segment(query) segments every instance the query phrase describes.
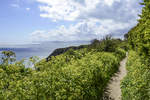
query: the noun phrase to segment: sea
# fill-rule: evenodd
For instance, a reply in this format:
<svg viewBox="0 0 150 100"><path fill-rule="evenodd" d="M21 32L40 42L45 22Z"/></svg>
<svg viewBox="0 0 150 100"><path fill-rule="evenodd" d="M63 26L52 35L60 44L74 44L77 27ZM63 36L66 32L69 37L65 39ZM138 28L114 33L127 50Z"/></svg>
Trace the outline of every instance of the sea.
<svg viewBox="0 0 150 100"><path fill-rule="evenodd" d="M66 42L54 41L52 42L43 42L39 43L23 44L11 44L3 45L5 44L0 44L0 52L5 51L11 51L15 52L17 61L21 60L22 59L27 59L33 56L36 56L40 58L41 59L48 57L54 50L58 48L62 48L66 47L73 46L85 45L91 43L88 41L72 41Z"/></svg>

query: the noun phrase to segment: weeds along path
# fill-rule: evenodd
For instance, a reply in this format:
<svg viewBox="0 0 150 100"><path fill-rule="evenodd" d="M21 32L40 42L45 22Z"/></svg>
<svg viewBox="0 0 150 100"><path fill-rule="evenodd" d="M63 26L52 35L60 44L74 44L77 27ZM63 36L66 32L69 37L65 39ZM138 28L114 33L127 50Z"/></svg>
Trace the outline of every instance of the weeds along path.
<svg viewBox="0 0 150 100"><path fill-rule="evenodd" d="M120 85L121 81L126 75L127 72L126 69L125 65L126 67L127 57L121 61L120 64L119 70L118 73L117 73L113 76L108 84L107 88L106 86L106 91L104 95L104 97L105 99L103 100L121 100L121 90Z"/></svg>

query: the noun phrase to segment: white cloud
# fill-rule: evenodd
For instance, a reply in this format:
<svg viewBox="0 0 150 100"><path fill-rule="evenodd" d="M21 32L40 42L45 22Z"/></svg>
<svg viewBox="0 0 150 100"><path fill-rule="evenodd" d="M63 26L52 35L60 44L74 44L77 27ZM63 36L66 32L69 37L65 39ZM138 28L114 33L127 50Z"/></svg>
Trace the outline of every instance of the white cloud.
<svg viewBox="0 0 150 100"><path fill-rule="evenodd" d="M95 1L91 0L36 0L40 3L45 4L47 5L43 5L39 6L40 10L43 13L40 15L41 17L50 18L54 20L65 20L74 21L81 13L81 11L85 10L87 11L95 8L96 6L100 1L101 0L93 0Z"/></svg>
<svg viewBox="0 0 150 100"><path fill-rule="evenodd" d="M37 0L42 3L47 4L46 6L39 6L41 12L44 12L39 16L47 18L52 18L54 20L74 20L77 16L78 18L79 12L80 11L76 10L76 6L72 3L67 0Z"/></svg>
<svg viewBox="0 0 150 100"><path fill-rule="evenodd" d="M114 2L120 2L120 0L104 0L105 4L109 6L112 6Z"/></svg>
<svg viewBox="0 0 150 100"><path fill-rule="evenodd" d="M19 8L20 6L17 4L11 4L10 6L15 8Z"/></svg>
<svg viewBox="0 0 150 100"><path fill-rule="evenodd" d="M89 19L80 22L74 25L70 25L69 27L66 27L63 25L54 30L55 29L48 31L36 31L31 34L32 40L37 41L57 41L55 40L63 41L80 40L90 40L96 38L102 38L110 33L115 32L118 34L118 32L119 32L130 27L130 24L128 23L124 23L116 22L112 20L101 20L93 19Z"/></svg>
<svg viewBox="0 0 150 100"><path fill-rule="evenodd" d="M27 11L31 10L29 9L31 8L26 8Z"/></svg>
<svg viewBox="0 0 150 100"><path fill-rule="evenodd" d="M141 9L137 0L35 0L40 3L39 4L39 8L41 12L40 16L44 18L49 18L50 20L57 21L59 24L59 21L73 22L70 26L66 26L64 22L64 26L60 26L56 29L54 29L47 31L36 31L31 34L32 40L48 41L63 40L61 41L70 40L90 40L94 38L101 38L108 34L112 34L115 36L121 37L126 32L137 23L137 18L138 18L137 14L139 13ZM75 23L77 24L72 24Z"/></svg>
<svg viewBox="0 0 150 100"><path fill-rule="evenodd" d="M130 15L133 11L137 11L138 7L137 9L138 1L136 0L38 0L36 1L40 3L39 9L40 7L41 14L40 16L45 18L49 18L53 20L65 20L74 21L79 18L92 17L109 17L107 16L115 17L111 15L117 15L125 13L125 17L130 16ZM128 12L128 16L127 14Z"/></svg>

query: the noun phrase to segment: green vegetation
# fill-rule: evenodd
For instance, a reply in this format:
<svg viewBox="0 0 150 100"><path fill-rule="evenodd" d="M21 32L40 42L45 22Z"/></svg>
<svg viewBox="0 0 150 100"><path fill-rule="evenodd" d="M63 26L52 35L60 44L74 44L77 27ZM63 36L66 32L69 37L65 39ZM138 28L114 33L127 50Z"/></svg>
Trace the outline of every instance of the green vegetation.
<svg viewBox="0 0 150 100"><path fill-rule="evenodd" d="M139 23L126 34L127 39L129 44L129 47L131 51L129 51L129 55L127 65L128 74L127 75L122 82L121 86L122 88L122 99L125 100L150 100L150 0L143 0L143 3L140 4L143 5L142 13L140 16Z"/></svg>
<svg viewBox="0 0 150 100"><path fill-rule="evenodd" d="M15 57L16 57L15 53L11 51L4 51L0 54L2 54L1 60L2 58L2 63L3 65L7 65L11 63L16 61Z"/></svg>
<svg viewBox="0 0 150 100"><path fill-rule="evenodd" d="M94 39L91 44L90 46L89 44L89 49L94 49L99 52L104 52L102 51L109 52L115 52L116 48L119 48L117 47L125 49L126 45L125 45L122 43L126 41L122 41L121 39L114 39L110 37L112 36L105 36L107 37L101 40L98 40Z"/></svg>
<svg viewBox="0 0 150 100"><path fill-rule="evenodd" d="M127 75L122 82L122 87L121 85L122 91L122 100L149 100L150 98L150 71L149 67L145 65L141 59L141 58L136 52L132 51L129 52L129 53L127 65L128 74Z"/></svg>
<svg viewBox="0 0 150 100"><path fill-rule="evenodd" d="M143 3L140 4L143 5L142 13L138 21L139 23L126 34L124 41L119 39L114 39L109 36L101 40L93 40L90 45L85 45L77 47L71 47L58 49L51 55L46 59L40 60L36 57L32 57L29 59L28 66L26 67L23 60L17 62L15 58L16 57L15 53L11 51L4 51L1 53L0 76L0 100L101 100L103 95L104 90L108 82L114 73L118 70L119 62L124 58L126 53L125 50L129 50L127 65L128 72L126 77L122 81L121 85L122 93L122 100L150 100L150 0L143 0Z"/></svg>
<svg viewBox="0 0 150 100"><path fill-rule="evenodd" d="M17 62L7 59L8 64L0 64L0 100L98 100L102 99L103 91L112 75L118 70L119 63L125 56L125 51L122 49L120 47L121 40L117 40L109 38L110 39L105 39L105 42L101 41L90 45L85 48L77 50L70 49L63 54L56 56L51 57L50 61L47 62L45 58L41 62L37 62L38 58L32 56L29 60L28 67L25 67L24 60ZM7 53L3 53L6 58L14 58L13 54L7 57ZM94 45L100 45L98 46L94 47ZM101 45L100 49L103 50L98 50ZM2 62L6 62L3 59ZM32 64L34 67L30 67ZM115 42L116 44L112 46Z"/></svg>
<svg viewBox="0 0 150 100"><path fill-rule="evenodd" d="M140 4L144 6L142 10L142 14L140 15L138 16L140 16L139 23L134 28L129 31L128 36L128 41L131 48L135 50L138 54L150 61L150 1L148 0L143 0L143 3Z"/></svg>

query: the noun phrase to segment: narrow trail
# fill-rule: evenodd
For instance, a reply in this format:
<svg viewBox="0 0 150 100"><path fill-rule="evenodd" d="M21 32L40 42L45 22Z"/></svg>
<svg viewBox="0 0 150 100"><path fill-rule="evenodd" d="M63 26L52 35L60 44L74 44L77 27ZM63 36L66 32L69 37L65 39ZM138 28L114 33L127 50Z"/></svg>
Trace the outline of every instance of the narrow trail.
<svg viewBox="0 0 150 100"><path fill-rule="evenodd" d="M121 87L120 89L121 80L126 76L127 72L125 66L126 66L127 58L127 57L121 61L120 64L119 70L118 73L115 74L111 79L106 89L106 93L103 95L107 95L107 99L104 100L121 100Z"/></svg>

